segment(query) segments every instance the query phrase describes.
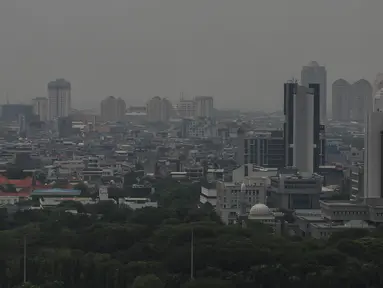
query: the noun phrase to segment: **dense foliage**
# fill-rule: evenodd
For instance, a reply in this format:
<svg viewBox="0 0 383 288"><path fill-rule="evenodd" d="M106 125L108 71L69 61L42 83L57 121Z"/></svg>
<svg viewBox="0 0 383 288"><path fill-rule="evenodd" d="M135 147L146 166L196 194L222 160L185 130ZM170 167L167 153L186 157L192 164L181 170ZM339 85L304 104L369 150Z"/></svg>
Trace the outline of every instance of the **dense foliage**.
<svg viewBox="0 0 383 288"><path fill-rule="evenodd" d="M379 231L372 233L358 230L337 234L328 241L292 239L274 236L256 226L246 229L235 226L228 227L221 224L209 205L198 206L198 185L185 185L173 183L170 190L163 184L157 186L159 192L156 196L163 208L147 208L139 210L120 209L108 202L82 208L77 203L65 203L54 211L33 211L19 212L7 220L4 213L0 214L3 229L0 233L0 287L43 287L47 288L70 287L85 287L179 288L203 288L310 287L381 287L383 267L383 242ZM23 237L27 238L27 278L29 283L23 284ZM191 234L194 230L194 280L190 281L191 265ZM85 213L75 215L63 212L68 209L76 209Z"/></svg>

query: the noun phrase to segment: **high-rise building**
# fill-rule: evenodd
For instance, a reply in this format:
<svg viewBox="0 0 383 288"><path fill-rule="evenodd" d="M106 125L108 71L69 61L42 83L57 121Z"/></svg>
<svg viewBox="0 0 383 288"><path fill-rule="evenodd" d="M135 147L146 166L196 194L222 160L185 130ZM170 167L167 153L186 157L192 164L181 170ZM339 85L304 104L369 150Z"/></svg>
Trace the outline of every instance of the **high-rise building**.
<svg viewBox="0 0 383 288"><path fill-rule="evenodd" d="M44 97L39 97L32 99L33 112L34 114L39 116L39 120L44 122L48 120L48 98Z"/></svg>
<svg viewBox="0 0 383 288"><path fill-rule="evenodd" d="M351 85L346 80L342 79L337 79L332 85L332 120L339 121L343 121L345 122L350 121L351 106L352 104Z"/></svg>
<svg viewBox="0 0 383 288"><path fill-rule="evenodd" d="M114 122L121 121L123 120L126 112L126 105L124 100L120 98L115 98L114 96L110 96L105 99L101 101L101 117L103 121L110 121Z"/></svg>
<svg viewBox="0 0 383 288"><path fill-rule="evenodd" d="M377 92L373 99L372 104L367 106L372 106L372 109L367 109L366 133L365 137L366 139L365 154L364 169L364 198L383 198L383 88Z"/></svg>
<svg viewBox="0 0 383 288"><path fill-rule="evenodd" d="M195 102L195 117L200 118L200 117L205 118L213 118L214 108L214 102L213 97L209 96L196 96L194 100Z"/></svg>
<svg viewBox="0 0 383 288"><path fill-rule="evenodd" d="M196 105L194 100L182 99L179 102L174 105L174 108L178 117L183 118L193 118L195 115L195 111Z"/></svg>
<svg viewBox="0 0 383 288"><path fill-rule="evenodd" d="M285 156L285 166L289 167L293 166L293 145L294 141L293 137L294 125L294 98L298 85L296 81L291 81L284 84L284 114L285 118L284 123L284 134Z"/></svg>
<svg viewBox="0 0 383 288"><path fill-rule="evenodd" d="M243 159L238 159L240 164L252 164L263 167L274 168L281 168L285 166L285 157L284 142L283 131L275 130L268 131L253 131L246 133L242 144L241 142L238 148L242 150L239 153Z"/></svg>
<svg viewBox="0 0 383 288"><path fill-rule="evenodd" d="M352 84L351 89L352 98L351 107L351 120L359 122L364 122L366 117L366 111L371 108L366 107L366 103L371 103L373 91L371 84L365 79L361 79L356 82Z"/></svg>
<svg viewBox="0 0 383 288"><path fill-rule="evenodd" d="M48 83L48 120L52 120L56 119L60 117L68 117L71 111L71 84L64 79L57 79Z"/></svg>
<svg viewBox="0 0 383 288"><path fill-rule="evenodd" d="M304 172L313 173L314 165L314 95L309 92L309 88L302 86L298 86L294 99L294 111L295 111L300 113L294 113L294 135L293 158L293 166L299 169L299 171Z"/></svg>
<svg viewBox="0 0 383 288"><path fill-rule="evenodd" d="M284 129L285 162L285 166L300 166L299 169L308 170L303 172L309 172L316 171L319 166L324 164L325 160L325 126L320 124L320 84L308 84L309 87L299 86L295 80L284 84L284 112L285 116ZM301 124L301 121L306 122Z"/></svg>
<svg viewBox="0 0 383 288"><path fill-rule="evenodd" d="M309 84L309 93L312 93L314 98L313 101L314 108L313 115L313 120L314 128L313 126L314 148L314 155L313 153L314 161L313 159L314 167L314 171L317 171L318 167L325 164L326 158L326 152L325 148L326 146L326 142L325 125L320 123L320 84Z"/></svg>
<svg viewBox="0 0 383 288"><path fill-rule="evenodd" d="M158 96L156 96L147 102L147 113L148 121L151 122L168 122L171 116L172 110L173 108L171 102L165 98L161 98Z"/></svg>
<svg viewBox="0 0 383 288"><path fill-rule="evenodd" d="M303 67L301 73L301 84L306 87L309 87L309 84L319 84L320 88L320 122L324 124L327 122L327 72L325 67L320 65L315 61L311 61L308 65Z"/></svg>

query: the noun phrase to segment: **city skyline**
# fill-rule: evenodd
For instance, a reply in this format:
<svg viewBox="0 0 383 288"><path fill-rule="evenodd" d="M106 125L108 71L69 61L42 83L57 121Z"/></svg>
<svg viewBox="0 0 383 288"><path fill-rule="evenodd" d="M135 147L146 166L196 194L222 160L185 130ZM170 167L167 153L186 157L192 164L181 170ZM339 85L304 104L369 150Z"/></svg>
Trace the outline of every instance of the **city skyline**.
<svg viewBox="0 0 383 288"><path fill-rule="evenodd" d="M300 74L301 67L314 60L328 69L328 84L341 77L353 82L362 78L372 82L376 74L383 69L383 61L379 57L383 44L379 37L380 14L383 3L348 0L314 2L299 0L288 1L244 2L220 0L179 2L174 0L144 1L133 0L129 1L113 0L110 4L97 0L88 5L87 0L62 2L42 0L21 0L0 3L0 35L3 45L0 61L2 68L0 72L0 95L7 93L12 101L21 102L45 95L45 83L52 79L64 77L73 84L73 107L98 107L98 103L108 95L115 95L132 105L143 104L153 96L165 97L172 101L178 99L181 91L185 96L206 95L214 96L217 108L227 107L271 111L281 109L280 101L282 92L277 84Z"/></svg>

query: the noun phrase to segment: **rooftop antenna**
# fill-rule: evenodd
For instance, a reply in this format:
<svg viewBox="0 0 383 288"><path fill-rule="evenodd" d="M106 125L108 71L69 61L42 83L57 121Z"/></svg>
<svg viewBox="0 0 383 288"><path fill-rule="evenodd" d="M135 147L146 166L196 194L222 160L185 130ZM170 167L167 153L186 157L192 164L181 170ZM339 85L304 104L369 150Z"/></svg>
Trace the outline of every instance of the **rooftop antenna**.
<svg viewBox="0 0 383 288"><path fill-rule="evenodd" d="M182 91L180 94L180 100L182 101L184 99L183 96L184 92Z"/></svg>

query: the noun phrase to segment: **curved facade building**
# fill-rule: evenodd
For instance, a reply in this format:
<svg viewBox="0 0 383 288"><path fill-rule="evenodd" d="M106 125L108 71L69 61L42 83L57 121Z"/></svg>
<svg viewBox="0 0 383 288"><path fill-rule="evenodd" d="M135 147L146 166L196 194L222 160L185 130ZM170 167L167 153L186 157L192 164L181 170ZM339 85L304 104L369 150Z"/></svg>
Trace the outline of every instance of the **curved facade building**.
<svg viewBox="0 0 383 288"><path fill-rule="evenodd" d="M352 100L351 93L351 87L350 83L343 79L337 79L332 85L332 120L339 121L350 121L351 111L351 104Z"/></svg>
<svg viewBox="0 0 383 288"><path fill-rule="evenodd" d="M366 79L362 79L352 84L352 97L351 116L351 120L359 122L364 122L366 115L366 110L371 109L372 101L372 97L373 89L370 83Z"/></svg>

